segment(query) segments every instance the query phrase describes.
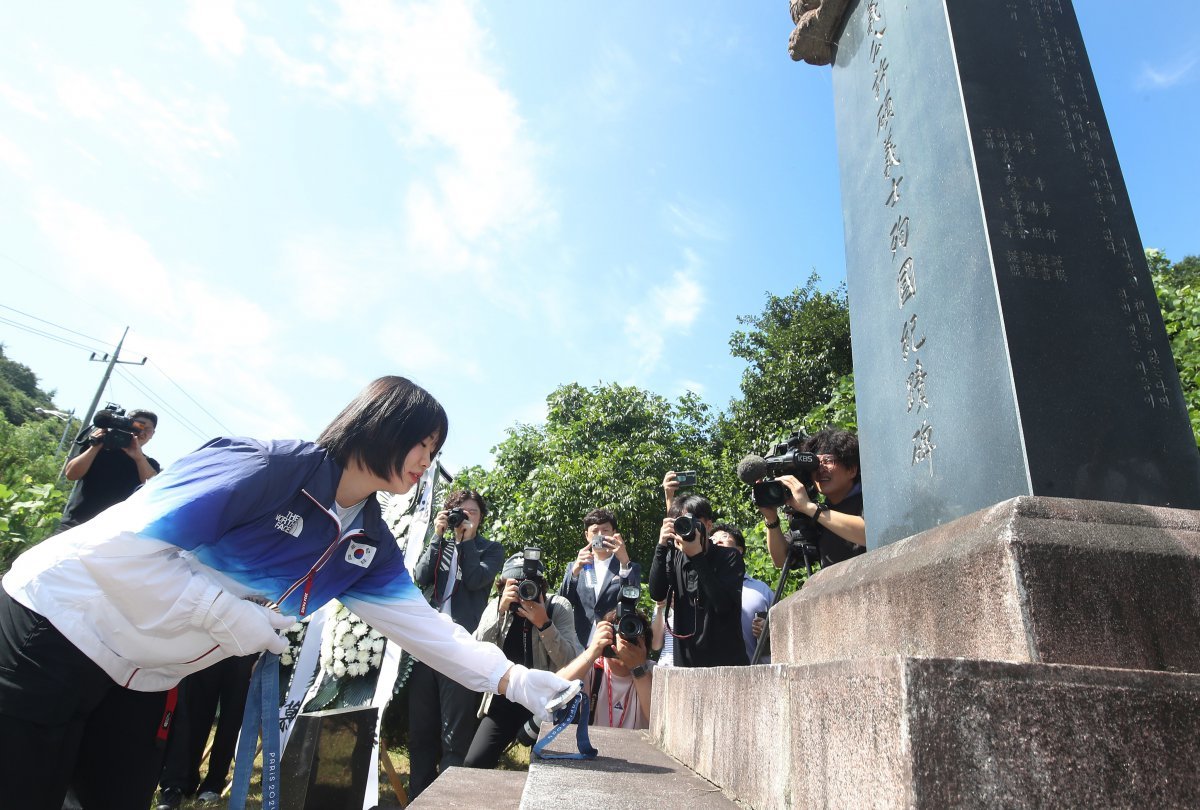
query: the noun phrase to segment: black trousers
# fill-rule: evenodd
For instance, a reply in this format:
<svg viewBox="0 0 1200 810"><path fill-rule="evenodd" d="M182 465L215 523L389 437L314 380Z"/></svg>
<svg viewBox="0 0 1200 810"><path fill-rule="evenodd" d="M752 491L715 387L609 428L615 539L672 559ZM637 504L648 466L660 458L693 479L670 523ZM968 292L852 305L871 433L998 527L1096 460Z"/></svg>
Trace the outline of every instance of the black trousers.
<svg viewBox="0 0 1200 810"><path fill-rule="evenodd" d="M160 784L161 788L175 788L187 795L207 791L221 793L225 787L235 750L243 716L251 672L258 656L253 655L225 659L184 679L180 684L178 707L172 725ZM201 760L215 717L217 724L204 781L200 779Z"/></svg>
<svg viewBox="0 0 1200 810"><path fill-rule="evenodd" d="M164 718L166 692L138 692L121 687L56 630L47 619L17 603L0 586L0 797L5 807L33 810L60 810L69 786L84 810L125 810L149 806L162 762L162 747L157 744L157 731Z"/></svg>
<svg viewBox="0 0 1200 810"><path fill-rule="evenodd" d="M409 702L410 800L415 798L447 768L463 764L473 739L478 722L476 717L481 696L420 662L415 661L409 682Z"/></svg>
<svg viewBox="0 0 1200 810"><path fill-rule="evenodd" d="M500 695L494 695L488 711L482 720L472 742L464 764L466 767L488 769L495 768L503 751L515 740L520 728L534 716L530 711Z"/></svg>

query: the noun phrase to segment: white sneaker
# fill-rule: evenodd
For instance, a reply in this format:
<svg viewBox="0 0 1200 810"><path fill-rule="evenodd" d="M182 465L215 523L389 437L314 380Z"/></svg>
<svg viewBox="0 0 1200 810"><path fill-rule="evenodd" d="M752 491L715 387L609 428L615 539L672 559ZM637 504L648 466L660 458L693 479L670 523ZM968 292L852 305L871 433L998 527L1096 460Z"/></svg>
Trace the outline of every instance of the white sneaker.
<svg viewBox="0 0 1200 810"><path fill-rule="evenodd" d="M213 791L203 791L196 798L196 802L199 804L217 804L220 800L220 795Z"/></svg>

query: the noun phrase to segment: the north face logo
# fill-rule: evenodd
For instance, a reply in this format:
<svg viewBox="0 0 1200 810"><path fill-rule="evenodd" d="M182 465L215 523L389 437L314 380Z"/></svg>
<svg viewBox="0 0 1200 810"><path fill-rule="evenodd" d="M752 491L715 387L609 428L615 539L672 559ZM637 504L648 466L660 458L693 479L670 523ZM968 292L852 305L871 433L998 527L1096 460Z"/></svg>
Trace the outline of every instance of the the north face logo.
<svg viewBox="0 0 1200 810"><path fill-rule="evenodd" d="M303 529L303 521L302 517L294 513L290 512L284 515L276 515L276 529L296 537L299 537Z"/></svg>
<svg viewBox="0 0 1200 810"><path fill-rule="evenodd" d="M375 547L370 545L360 544L351 540L345 556L346 561L353 564L364 568L368 567L376 551Z"/></svg>

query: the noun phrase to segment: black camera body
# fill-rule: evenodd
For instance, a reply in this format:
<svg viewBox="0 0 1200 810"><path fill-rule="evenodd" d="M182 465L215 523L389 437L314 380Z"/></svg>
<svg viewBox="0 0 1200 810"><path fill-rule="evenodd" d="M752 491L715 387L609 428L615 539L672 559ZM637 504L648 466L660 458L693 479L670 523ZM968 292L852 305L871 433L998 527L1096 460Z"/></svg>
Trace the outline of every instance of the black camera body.
<svg viewBox="0 0 1200 810"><path fill-rule="evenodd" d="M135 420L125 416L125 410L109 403L103 410L97 411L93 418L93 427L105 430L103 435L91 440L93 444L101 444L104 449L123 449L130 446L134 437L141 431Z"/></svg>
<svg viewBox="0 0 1200 810"><path fill-rule="evenodd" d="M528 547L523 550L522 576L517 583L518 598L525 601L538 601L545 582L543 572L543 565L541 561L541 549L536 547ZM513 602L510 606L510 610L515 613L520 606L518 602Z"/></svg>
<svg viewBox="0 0 1200 810"><path fill-rule="evenodd" d="M467 515L465 511L460 508L454 507L447 514L447 520L448 526L452 529L456 528L467 521Z"/></svg>
<svg viewBox="0 0 1200 810"><path fill-rule="evenodd" d="M641 595L641 589L638 585L622 584L617 609L616 621L614 627L616 634L630 643L637 643L644 635L646 631L646 623L636 609ZM616 657L615 650L611 646L604 648L603 657Z"/></svg>
<svg viewBox="0 0 1200 810"><path fill-rule="evenodd" d="M739 467L746 466L752 470L751 474L760 473L766 477L753 483L753 502L758 506L776 508L786 503L789 495L787 487L773 479L783 475L793 475L800 480L813 496L814 486L811 473L821 466L816 454L802 449L807 436L797 431L774 447L770 455L761 459L751 457L743 461ZM754 464L748 464L752 459Z"/></svg>

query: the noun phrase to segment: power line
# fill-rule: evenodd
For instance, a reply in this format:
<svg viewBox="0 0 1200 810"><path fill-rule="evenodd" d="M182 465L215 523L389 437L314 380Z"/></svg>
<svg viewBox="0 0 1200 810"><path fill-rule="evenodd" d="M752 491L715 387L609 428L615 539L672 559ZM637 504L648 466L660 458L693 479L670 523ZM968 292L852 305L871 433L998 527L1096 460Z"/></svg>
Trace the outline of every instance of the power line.
<svg viewBox="0 0 1200 810"><path fill-rule="evenodd" d="M52 340L68 346L92 352L94 348L69 339L63 338L12 320L7 318L0 317L0 323L4 323L26 332Z"/></svg>
<svg viewBox="0 0 1200 810"><path fill-rule="evenodd" d="M225 425L215 416L205 408L177 383L159 366L153 360L149 360L151 365L197 407L218 425L225 434L229 435L233 435L233 431Z"/></svg>
<svg viewBox="0 0 1200 810"><path fill-rule="evenodd" d="M10 306L0 304L0 308L6 309L31 319L51 326L77 336L85 338L103 346L109 345L107 341L84 334L52 322L22 311Z"/></svg>
<svg viewBox="0 0 1200 810"><path fill-rule="evenodd" d="M212 438L171 405L162 397L156 393L143 383L137 381L123 369L117 369L118 374L135 389L164 410L198 438L202 440Z"/></svg>

